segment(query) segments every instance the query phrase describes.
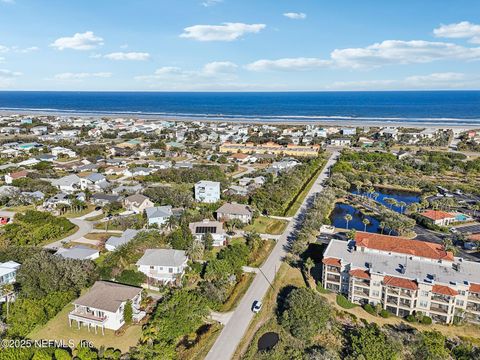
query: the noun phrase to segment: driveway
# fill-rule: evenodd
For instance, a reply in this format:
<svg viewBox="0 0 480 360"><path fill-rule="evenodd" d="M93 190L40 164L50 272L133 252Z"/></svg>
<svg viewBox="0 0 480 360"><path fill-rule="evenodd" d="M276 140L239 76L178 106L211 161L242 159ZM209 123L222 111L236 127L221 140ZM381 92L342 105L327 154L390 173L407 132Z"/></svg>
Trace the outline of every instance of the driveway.
<svg viewBox="0 0 480 360"><path fill-rule="evenodd" d="M270 255L254 279L248 290L239 303L208 354L206 358L208 360L231 359L237 347L244 335L254 315L250 308L254 301L263 299L268 289L271 285L286 253L288 243L292 241L296 227L300 225L303 217L308 205L318 193L323 190L322 182L328 177L328 170L337 160L339 154L338 151L334 151L327 162L324 168L313 185L301 206L277 242Z"/></svg>

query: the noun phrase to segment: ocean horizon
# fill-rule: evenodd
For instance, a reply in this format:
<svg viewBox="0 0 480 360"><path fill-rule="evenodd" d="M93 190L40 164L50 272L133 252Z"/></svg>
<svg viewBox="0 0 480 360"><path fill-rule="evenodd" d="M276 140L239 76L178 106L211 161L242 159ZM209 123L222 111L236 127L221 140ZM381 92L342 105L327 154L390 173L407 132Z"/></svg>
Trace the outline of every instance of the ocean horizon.
<svg viewBox="0 0 480 360"><path fill-rule="evenodd" d="M215 120L273 122L326 122L345 123L352 122L394 123L418 125L424 124L441 126L480 125L480 91L467 90L457 91L341 91L255 92L167 92L119 91L0 91L0 111L13 113L18 112L46 113L101 116L108 115L167 118L195 120Z"/></svg>

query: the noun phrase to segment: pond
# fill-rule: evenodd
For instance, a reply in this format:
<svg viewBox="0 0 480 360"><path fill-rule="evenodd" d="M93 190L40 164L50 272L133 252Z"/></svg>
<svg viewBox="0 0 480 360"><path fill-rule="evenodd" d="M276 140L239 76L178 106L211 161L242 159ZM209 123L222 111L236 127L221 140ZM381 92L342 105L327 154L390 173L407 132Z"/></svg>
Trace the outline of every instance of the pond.
<svg viewBox="0 0 480 360"><path fill-rule="evenodd" d="M272 332L267 332L260 337L258 341L258 350L261 351L268 351L272 349L278 342L279 341L279 337L278 333Z"/></svg>
<svg viewBox="0 0 480 360"><path fill-rule="evenodd" d="M333 225L338 228L346 228L346 224L345 215L349 214L352 216L352 220L349 221L348 228L351 229L355 229L360 231L364 231L365 227L362 221L366 217L371 223L366 227L367 232L374 232L372 233L382 232L379 228L380 221L372 216L364 216L361 212L350 205L343 203L337 203L334 208L330 216L330 219Z"/></svg>
<svg viewBox="0 0 480 360"><path fill-rule="evenodd" d="M397 212L401 212L401 206L393 206L388 203L384 200L388 198L392 198L399 202L404 202L407 206L412 203L420 202L420 193L406 191L402 190L382 188L375 188L375 191L378 195L376 201L389 208ZM358 194L358 191L355 189L351 189L350 192L354 194ZM404 212L405 208L404 206L403 210Z"/></svg>

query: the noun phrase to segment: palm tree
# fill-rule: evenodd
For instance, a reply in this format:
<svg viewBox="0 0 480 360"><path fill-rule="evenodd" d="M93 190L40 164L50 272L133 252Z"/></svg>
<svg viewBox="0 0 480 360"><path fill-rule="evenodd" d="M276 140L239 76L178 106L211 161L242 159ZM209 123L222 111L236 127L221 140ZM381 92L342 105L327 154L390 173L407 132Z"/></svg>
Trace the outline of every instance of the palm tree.
<svg viewBox="0 0 480 360"><path fill-rule="evenodd" d="M386 226L386 223L382 221L381 221L379 225L379 228L381 229L381 233L382 235Z"/></svg>
<svg viewBox="0 0 480 360"><path fill-rule="evenodd" d="M309 257L310 258L307 258L304 264L305 267L307 271L307 274L311 276L311 270L315 265L314 261Z"/></svg>
<svg viewBox="0 0 480 360"><path fill-rule="evenodd" d="M9 313L9 303L10 297L13 293L14 292L14 288L13 284L7 284L9 283L2 285L0 291L0 295L6 299L6 315L8 319Z"/></svg>
<svg viewBox="0 0 480 360"><path fill-rule="evenodd" d="M386 198L384 199L385 203L386 203L390 205L390 208L391 210L394 205L397 205L397 201L393 198Z"/></svg>
<svg viewBox="0 0 480 360"><path fill-rule="evenodd" d="M364 230L366 233L367 229L366 231L368 224L369 226L370 222L368 218L364 218L362 221L362 222L364 225Z"/></svg>
<svg viewBox="0 0 480 360"><path fill-rule="evenodd" d="M347 213L344 217L344 218L346 222L346 228L348 231L349 227L349 221L353 220L352 219L352 215L348 214Z"/></svg>
<svg viewBox="0 0 480 360"><path fill-rule="evenodd" d="M401 202L398 202L398 205L401 209L401 211L399 212L403 213L403 210L406 205L407 204L403 201L399 201Z"/></svg>

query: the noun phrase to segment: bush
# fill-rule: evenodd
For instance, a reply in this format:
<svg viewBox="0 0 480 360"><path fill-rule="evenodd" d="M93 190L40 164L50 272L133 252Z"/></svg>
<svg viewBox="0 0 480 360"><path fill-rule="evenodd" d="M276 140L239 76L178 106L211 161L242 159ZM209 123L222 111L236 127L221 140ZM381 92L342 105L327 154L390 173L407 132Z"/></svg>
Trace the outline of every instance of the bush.
<svg viewBox="0 0 480 360"><path fill-rule="evenodd" d="M116 279L117 282L129 285L135 286L139 286L145 282L147 277L144 273L133 270L125 270L120 273L120 274Z"/></svg>
<svg viewBox="0 0 480 360"><path fill-rule="evenodd" d="M431 318L427 316L423 316L420 322L425 325L430 325L432 324L432 320Z"/></svg>
<svg viewBox="0 0 480 360"><path fill-rule="evenodd" d="M388 310L382 309L379 314L382 318L386 318L390 317L390 312L386 311Z"/></svg>
<svg viewBox="0 0 480 360"><path fill-rule="evenodd" d="M409 315L405 317L405 319L406 321L411 323L416 322L416 319L414 315Z"/></svg>
<svg viewBox="0 0 480 360"><path fill-rule="evenodd" d="M377 313L374 307L370 304L365 304L363 307L365 311L372 315L376 316L377 314Z"/></svg>
<svg viewBox="0 0 480 360"><path fill-rule="evenodd" d="M331 293L331 291L327 289L324 288L322 283L320 282L318 282L316 288L317 291L322 294L326 294Z"/></svg>
<svg viewBox="0 0 480 360"><path fill-rule="evenodd" d="M346 309L350 309L356 306L355 304L351 302L344 296L340 294L338 294L336 298L336 301L339 306Z"/></svg>

